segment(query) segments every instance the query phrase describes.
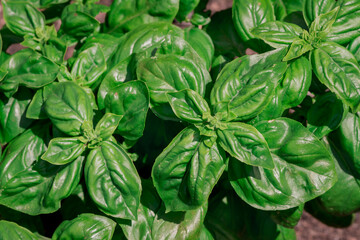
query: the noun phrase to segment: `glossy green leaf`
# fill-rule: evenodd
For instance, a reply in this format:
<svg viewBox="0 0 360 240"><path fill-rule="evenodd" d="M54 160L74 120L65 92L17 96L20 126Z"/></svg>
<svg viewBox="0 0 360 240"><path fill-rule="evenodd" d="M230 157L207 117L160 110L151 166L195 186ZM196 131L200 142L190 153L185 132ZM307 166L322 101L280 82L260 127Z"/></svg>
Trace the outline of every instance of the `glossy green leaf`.
<svg viewBox="0 0 360 240"><path fill-rule="evenodd" d="M108 140L107 139L112 136L118 126L119 123L123 117L123 116L118 115L110 113L106 113L100 120L97 124L95 130L95 134L100 137L104 140Z"/></svg>
<svg viewBox="0 0 360 240"><path fill-rule="evenodd" d="M346 117L348 110L347 106L340 100L336 98L335 94L329 92L323 95L316 96L316 100L307 113L307 120L308 124L307 126L310 132L314 133L319 139L327 135L334 130L338 128L344 118Z"/></svg>
<svg viewBox="0 0 360 240"><path fill-rule="evenodd" d="M49 137L48 128L50 127L46 125L39 125L29 129L9 143L4 153L0 167L0 173L2 177L0 184L0 204L30 215L36 215L54 212L59 209L61 200L69 196L79 182L81 177L83 158L79 158L70 164L62 166L55 166L41 160L40 156L45 152L46 148L45 142Z"/></svg>
<svg viewBox="0 0 360 240"><path fill-rule="evenodd" d="M182 90L178 92L167 93L168 100L176 116L182 120L195 124L198 123L202 123L204 115L210 115L211 113L210 109L206 101L196 92L187 88L186 90Z"/></svg>
<svg viewBox="0 0 360 240"><path fill-rule="evenodd" d="M181 21L179 22L186 20L186 19L190 12L192 12L196 7L199 4L200 0L180 0L179 3L179 9L176 16L177 20Z"/></svg>
<svg viewBox="0 0 360 240"><path fill-rule="evenodd" d="M86 148L86 144L83 142L78 138L55 138L50 141L47 151L40 157L44 160L47 161L52 164L57 165L63 165L71 162L76 159L84 152Z"/></svg>
<svg viewBox="0 0 360 240"><path fill-rule="evenodd" d="M146 118L149 105L149 95L148 90L146 86L143 82L139 81L130 81L112 89L107 95L105 99L105 106L106 112L110 112L118 115L122 115L123 117L120 121L116 132L125 138L131 140L136 140L142 136L144 131Z"/></svg>
<svg viewBox="0 0 360 240"><path fill-rule="evenodd" d="M213 42L215 49L215 55L225 55L232 59L236 56L242 56L245 52L245 48L243 42L237 33L232 19L232 10L228 9L223 11L217 12L212 16L210 24L205 29L208 34L211 38Z"/></svg>
<svg viewBox="0 0 360 240"><path fill-rule="evenodd" d="M137 70L138 79L144 81L148 87L150 92L150 106L155 114L165 119L176 119L173 113L166 97L166 93L179 91L185 89L190 89L198 92L201 96L205 96L206 84L211 81L210 74L200 66L197 66L192 60L176 55L161 55L157 57L145 59L139 63Z"/></svg>
<svg viewBox="0 0 360 240"><path fill-rule="evenodd" d="M319 45L317 49L313 50L310 57L313 68L313 70L320 81L324 84L351 108L354 112L359 111L360 107L360 68L354 56L345 48L335 43L329 42L324 42Z"/></svg>
<svg viewBox="0 0 360 240"><path fill-rule="evenodd" d="M359 166L357 160L358 160L358 149L354 149L353 147L359 144L359 142L355 143L354 144L351 149L344 147L342 141L351 141L351 138L346 139L342 134L342 130L338 130L330 134L330 139L328 140L330 149L335 161L335 168L339 179L331 189L316 199L316 200L323 210L330 214L338 216L345 216L357 212L360 208L360 194L359 190L360 182ZM349 114L348 115L341 127L344 128L349 128L345 124L353 125L355 115ZM358 123L357 127L359 127Z"/></svg>
<svg viewBox="0 0 360 240"><path fill-rule="evenodd" d="M258 26L254 28L251 32L254 37L259 38L265 41L266 43L275 48L287 47L295 41L300 40L303 30L298 26L294 24L278 21L274 21L272 22L267 22Z"/></svg>
<svg viewBox="0 0 360 240"><path fill-rule="evenodd" d="M214 138L210 138L201 136L196 128L188 127L178 134L172 141L156 159L152 171L152 177L154 181L154 185L158 192L166 207L166 211L176 211L193 210L205 204L213 188L222 174L225 168L225 153L219 147Z"/></svg>
<svg viewBox="0 0 360 240"><path fill-rule="evenodd" d="M182 240L189 239L199 239L199 235L200 227L204 220L207 208L207 204L197 209L184 212L172 212L166 213L164 205L161 200L151 182L149 181L143 181L143 190L141 198L141 203L138 210L138 220L134 221L134 220L129 223L123 223L119 221L119 223L125 235L129 239L155 240L162 239L178 239Z"/></svg>
<svg viewBox="0 0 360 240"><path fill-rule="evenodd" d="M12 97L7 99L5 96L0 96L0 143L5 144L11 141L15 137L23 132L29 127L32 122L33 121L25 116L27 108L31 100L32 94L28 89L23 88Z"/></svg>
<svg viewBox="0 0 360 240"><path fill-rule="evenodd" d="M252 118L259 114L269 103L274 93L274 91L278 81L282 78L286 68L286 63L280 61L282 60L286 51L285 49L279 49L267 53L249 56L244 56L234 60L224 67L218 77L211 92L211 104L215 113L220 112L226 112L228 115L226 120L243 120Z"/></svg>
<svg viewBox="0 0 360 240"><path fill-rule="evenodd" d="M12 55L7 61L3 63L2 67L8 71L8 73L5 77L0 83L0 90L7 92L13 93L17 91L18 86L24 86L30 88L39 88L44 86L54 81L59 71L59 67L54 63L47 58L29 49L24 49Z"/></svg>
<svg viewBox="0 0 360 240"><path fill-rule="evenodd" d="M119 45L118 50L114 54L114 56L111 61L111 67L112 67L129 56L134 53L139 53L149 49L151 51L159 44L163 42L170 37L179 37L184 39L184 32L179 28L174 25L160 22L161 23L153 23L139 26L128 34L123 37L122 41Z"/></svg>
<svg viewBox="0 0 360 240"><path fill-rule="evenodd" d="M101 49L103 53L106 60L107 61L111 58L116 51L120 42L120 38L115 37L109 34L103 33L99 33L94 35L89 38L87 38L84 44L79 51L82 52L82 51L91 47L95 44L101 45Z"/></svg>
<svg viewBox="0 0 360 240"><path fill-rule="evenodd" d="M355 56L355 57L358 63L360 63L360 36L356 38L348 45L347 49Z"/></svg>
<svg viewBox="0 0 360 240"><path fill-rule="evenodd" d="M187 28L185 31L185 39L195 50L199 55L206 63L206 69L210 69L212 61L214 54L214 45L210 36L204 31L198 28Z"/></svg>
<svg viewBox="0 0 360 240"><path fill-rule="evenodd" d="M100 23L94 18L88 14L83 12L77 11L75 12L71 12L68 14L62 17L61 21L62 19L61 30L65 33L73 37L77 38L81 38L89 36L91 34L98 32L100 29Z"/></svg>
<svg viewBox="0 0 360 240"><path fill-rule="evenodd" d="M26 113L26 117L32 119L46 119L47 117L46 113L44 111L43 91L43 89L42 88L40 89L38 89L32 99L27 109Z"/></svg>
<svg viewBox="0 0 360 240"><path fill-rule="evenodd" d="M3 240L12 240L16 239L27 240L42 240L49 239L33 233L27 229L13 222L2 220L0 222L0 238Z"/></svg>
<svg viewBox="0 0 360 240"><path fill-rule="evenodd" d="M93 111L90 102L87 95L83 89L74 83L70 82L64 82L62 83L55 83L49 86L44 89L44 94L46 99L45 104L45 111L52 122L57 128L63 132L72 136L76 136L82 133L82 124L86 121L92 121Z"/></svg>
<svg viewBox="0 0 360 240"><path fill-rule="evenodd" d="M236 29L243 41L247 41L253 38L253 35L251 34L251 30L256 27L266 22L275 21L274 9L272 5L271 0L251 0L247 1L239 0L234 0L232 11L234 24Z"/></svg>
<svg viewBox="0 0 360 240"><path fill-rule="evenodd" d="M297 207L293 208L291 208L286 210L278 211L271 212L271 217L274 222L283 226L287 228L294 228L298 223L302 216L302 215L304 208L304 204L301 205Z"/></svg>
<svg viewBox="0 0 360 240"><path fill-rule="evenodd" d="M18 35L22 36L27 35L36 36L37 29L43 29L45 26L45 19L44 15L33 6L25 1L2 1L3 10L4 18L7 27L13 32Z"/></svg>
<svg viewBox="0 0 360 240"><path fill-rule="evenodd" d="M109 32L118 32L120 33L127 32L145 24L156 22L166 22L171 23L175 17L178 11L179 7L179 0L162 1L160 0L116 0L111 4L111 9L107 17L107 23L109 28Z"/></svg>
<svg viewBox="0 0 360 240"><path fill-rule="evenodd" d="M309 31L310 35L312 35L316 36L315 40L323 40L331 30L334 23L339 10L339 7L337 7L332 10L326 13L321 14L315 18L313 22L311 23Z"/></svg>
<svg viewBox="0 0 360 240"><path fill-rule="evenodd" d="M61 223L55 231L52 237L52 240L78 239L83 239L106 240L111 240L113 236L114 230L115 232L116 223L112 220L106 217L93 214L89 213L85 213L80 215L76 218L72 220L67 220Z"/></svg>
<svg viewBox="0 0 360 240"><path fill-rule="evenodd" d="M218 140L221 147L233 157L242 162L246 164L254 166L259 166L268 169L274 169L274 163L267 143L261 133L257 129L250 125L243 123L238 122L236 123L228 123L225 130L217 130Z"/></svg>
<svg viewBox="0 0 360 240"><path fill-rule="evenodd" d="M283 61L289 61L299 57L312 50L313 48L311 44L302 39L294 41L291 45L286 55L283 59Z"/></svg>
<svg viewBox="0 0 360 240"><path fill-rule="evenodd" d="M283 210L295 207L324 193L332 187L337 180L334 164L331 156L323 144L303 126L296 121L284 118L280 119L260 122L254 126L261 132L269 145L274 161L275 167L272 171L259 167L254 167L242 164L238 160L230 159L229 164L229 176L231 184L239 196L246 202L254 207L265 210Z"/></svg>
<svg viewBox="0 0 360 240"><path fill-rule="evenodd" d="M303 12L306 23L307 23L309 27L313 21L320 15L324 13L326 13L330 11L335 7L336 3L336 1L328 0L304 0L304 10Z"/></svg>
<svg viewBox="0 0 360 240"><path fill-rule="evenodd" d="M113 217L134 220L137 218L137 210L139 206L141 190L140 178L134 165L128 154L118 145L109 141L102 141L100 145L89 153L85 166L84 173L87 187L89 194L100 210L105 213Z"/></svg>
<svg viewBox="0 0 360 240"><path fill-rule="evenodd" d="M98 44L93 44L93 46L88 48L80 53L77 57L72 67L71 73L77 83L81 86L87 86L93 89L97 87L100 83L99 81L101 76L106 70L106 63L104 55L100 45Z"/></svg>

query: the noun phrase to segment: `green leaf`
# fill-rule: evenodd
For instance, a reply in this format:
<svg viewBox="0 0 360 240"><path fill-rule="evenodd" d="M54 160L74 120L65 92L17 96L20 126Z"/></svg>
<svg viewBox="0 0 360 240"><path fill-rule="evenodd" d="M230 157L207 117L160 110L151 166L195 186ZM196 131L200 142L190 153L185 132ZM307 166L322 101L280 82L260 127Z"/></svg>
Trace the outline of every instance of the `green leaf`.
<svg viewBox="0 0 360 240"><path fill-rule="evenodd" d="M2 1L4 18L6 25L10 30L16 34L21 36L30 35L34 37L36 36L36 29L45 29L45 19L44 15L33 6L25 1Z"/></svg>
<svg viewBox="0 0 360 240"><path fill-rule="evenodd" d="M328 134L338 128L341 123L346 116L348 111L348 109L344 103L340 100L336 98L335 94L329 92L322 95L318 95L315 102L307 112L307 120L308 124L307 127L309 131L313 133L320 139Z"/></svg>
<svg viewBox="0 0 360 240"><path fill-rule="evenodd" d="M118 126L119 123L123 117L123 116L118 115L110 113L106 113L100 120L97 124L95 130L95 134L104 140L106 140L110 137L111 137L114 132Z"/></svg>
<svg viewBox="0 0 360 240"><path fill-rule="evenodd" d="M101 83L99 81L101 76L106 70L106 63L105 58L100 45L94 43L93 46L88 48L80 53L77 57L72 67L71 73L77 83L81 86L87 86L94 89Z"/></svg>
<svg viewBox="0 0 360 240"><path fill-rule="evenodd" d="M207 203L197 209L184 212L172 212L166 213L164 205L161 200L151 182L152 181L143 181L143 190L141 198L141 203L138 210L138 220L132 220L130 224L125 222L119 221L118 222L124 233L128 239L143 239L154 240L177 239L181 240L192 239L199 239L200 227L204 220L207 208Z"/></svg>
<svg viewBox="0 0 360 240"><path fill-rule="evenodd" d="M283 226L287 228L294 228L298 223L302 216L304 208L304 204L302 204L297 207L288 209L287 210L277 211L271 212L271 217L274 222Z"/></svg>
<svg viewBox="0 0 360 240"><path fill-rule="evenodd" d="M198 123L202 123L204 115L210 115L211 113L210 109L207 103L198 93L194 91L189 89L185 89L178 92L167 93L168 100L176 116L182 120L195 124Z"/></svg>
<svg viewBox="0 0 360 240"><path fill-rule="evenodd" d="M179 0L164 1L158 0L130 0L126 1L120 0L116 0L112 3L110 12L107 15L107 20L108 28L109 32L123 33L128 32L140 26L142 27L145 24L156 22L164 22L171 23L175 17L178 11L179 7Z"/></svg>
<svg viewBox="0 0 360 240"><path fill-rule="evenodd" d="M0 96L0 143L5 144L11 141L15 137L25 131L31 124L34 120L29 119L25 116L26 110L31 100L32 94L27 88L23 88L11 98L7 98L4 96Z"/></svg>
<svg viewBox="0 0 360 240"><path fill-rule="evenodd" d="M360 68L354 56L345 48L333 42L324 42L319 44L318 48L312 51L310 57L314 72L319 80L324 84L351 108L355 112L359 111L360 107Z"/></svg>
<svg viewBox="0 0 360 240"><path fill-rule="evenodd" d="M88 37L90 35L99 31L100 29L100 23L93 17L86 13L78 11L74 11L76 12L70 12L67 14L63 14L62 18L61 31L73 37L80 39L84 37Z"/></svg>
<svg viewBox="0 0 360 240"><path fill-rule="evenodd" d="M206 64L206 69L210 69L214 54L214 45L210 36L204 31L198 28L187 28L185 31L185 39L195 50L204 61Z"/></svg>
<svg viewBox="0 0 360 240"><path fill-rule="evenodd" d="M313 21L319 16L324 13L326 13L332 10L336 5L336 1L328 0L304 0L304 10L303 12L304 18L308 26L310 26Z"/></svg>
<svg viewBox="0 0 360 240"><path fill-rule="evenodd" d="M283 61L289 61L299 57L303 55L309 51L313 50L313 48L311 44L310 44L306 41L302 39L294 41L291 45L286 55L283 59Z"/></svg>
<svg viewBox="0 0 360 240"><path fill-rule="evenodd" d="M282 78L286 68L286 64L280 61L284 57L285 49L279 49L267 53L249 56L244 56L234 60L224 67L218 77L211 92L210 100L214 113L223 112L227 113L228 115L226 120L242 120L249 119L257 115L268 105L272 98L278 81Z"/></svg>
<svg viewBox="0 0 360 240"><path fill-rule="evenodd" d="M156 159L152 171L152 177L154 181L154 185L158 192L166 207L166 211L184 211L196 209L206 203L211 192L225 168L225 154L215 141L215 138L210 138L201 136L196 128L188 127L178 134Z"/></svg>
<svg viewBox="0 0 360 240"><path fill-rule="evenodd" d="M141 185L140 178L132 161L126 152L118 145L109 141L102 141L98 147L90 151L86 162L84 171L86 183L89 194L100 210L105 213L113 217L133 220L137 219L137 210L139 206L141 190Z"/></svg>
<svg viewBox="0 0 360 240"><path fill-rule="evenodd" d="M47 58L29 49L24 49L14 54L6 61L2 64L2 68L6 69L8 73L5 77L0 83L0 90L11 93L12 94L17 91L19 85L24 86L30 88L40 88L54 81L59 71L59 67L54 63Z"/></svg>
<svg viewBox="0 0 360 240"><path fill-rule="evenodd" d="M347 137L343 132L344 129L351 130L355 130L354 127L359 129L359 124L358 117L349 113L347 118L344 121L339 130L336 131L330 134L330 138L328 139L329 147L335 161L335 168L338 176L338 180L332 188L321 196L319 196L316 200L323 210L330 214L338 216L345 216L357 212L360 207L360 193L359 189L360 185L359 162L358 152L359 142L352 142L358 139L351 139L354 135L358 137L356 132L349 133ZM353 125L357 123L357 127ZM351 125L349 127L345 124Z"/></svg>
<svg viewBox="0 0 360 240"><path fill-rule="evenodd" d="M360 36L356 38L348 45L347 49L355 56L355 57L358 63L360 63Z"/></svg>
<svg viewBox="0 0 360 240"><path fill-rule="evenodd" d="M32 119L46 119L47 117L46 113L44 110L44 104L43 93L43 89L41 88L42 89L38 89L32 99L27 109L26 113L26 117Z"/></svg>
<svg viewBox="0 0 360 240"><path fill-rule="evenodd" d="M44 55L48 58L54 62L58 64L62 64L64 61L65 54L67 49L67 47L64 41L63 41L59 38L55 37L51 37L46 43L44 46Z"/></svg>
<svg viewBox="0 0 360 240"><path fill-rule="evenodd" d="M41 158L46 161L47 161L52 164L57 165L62 165L67 164L78 158L85 150L87 145L78 138L54 138L49 143L47 151L43 154Z"/></svg>
<svg viewBox="0 0 360 240"><path fill-rule="evenodd" d="M181 22L187 19L187 17L191 11L192 12L195 9L198 4L199 4L200 0L180 0L179 3L179 9L175 18Z"/></svg>
<svg viewBox="0 0 360 240"><path fill-rule="evenodd" d="M256 27L251 32L254 37L259 38L263 40L272 47L277 48L287 47L295 41L300 40L303 30L303 29L298 26L294 24L278 21L274 21L272 22L267 22Z"/></svg>
<svg viewBox="0 0 360 240"><path fill-rule="evenodd" d="M256 27L266 22L275 21L274 11L271 0L251 0L247 1L239 0L234 0L232 10L232 14L235 27L242 40L245 41L251 40L254 36L251 34L251 30Z"/></svg>
<svg viewBox="0 0 360 240"><path fill-rule="evenodd" d="M311 35L312 35L316 36L319 40L323 40L331 30L332 26L334 23L339 10L339 7L337 7L332 10L326 13L321 14L315 18L313 22L311 23L309 31L311 37Z"/></svg>
<svg viewBox="0 0 360 240"><path fill-rule="evenodd" d="M249 165L262 167L268 169L274 169L274 163L267 143L261 133L254 127L250 125L243 123L238 122L236 123L228 123L225 130L217 130L218 140L221 147L233 157L242 162Z"/></svg>
<svg viewBox="0 0 360 240"><path fill-rule="evenodd" d="M164 119L176 119L176 117L172 111L167 99L166 94L170 92L174 92L185 89L190 89L198 92L201 96L205 95L206 86L211 80L210 74L201 66L196 65L193 61L184 57L175 55L161 55L157 57L145 59L139 63L137 70L138 79L144 81L148 87L150 92L150 106L154 113Z"/></svg>
<svg viewBox="0 0 360 240"><path fill-rule="evenodd" d="M80 215L76 218L72 220L67 220L61 223L55 231L52 237L52 240L69 239L82 239L105 240L111 240L113 236L114 230L115 232L116 223L112 220L106 217L88 213L85 213Z"/></svg>
<svg viewBox="0 0 360 240"><path fill-rule="evenodd" d="M0 238L3 240L12 240L16 239L27 240L42 240L49 239L33 233L27 229L18 225L16 223L3 220L1 220L0 223Z"/></svg>
<svg viewBox="0 0 360 240"><path fill-rule="evenodd" d="M239 196L247 203L256 208L264 210L283 210L295 207L324 193L332 187L337 180L334 164L331 156L323 144L303 126L296 121L284 118L274 120L260 122L254 126L261 132L268 143L274 160L275 168L272 170L245 165L234 159L230 159L229 164L229 178L232 185Z"/></svg>
<svg viewBox="0 0 360 240"><path fill-rule="evenodd" d="M109 34L103 33L97 33L99 34L94 34L91 38L87 38L84 44L79 50L79 52L81 52L85 50L94 46L94 44L97 44L101 46L101 49L103 53L106 60L107 61L111 58L116 51L120 42L120 39ZM98 5L100 4L95 4Z"/></svg>
<svg viewBox="0 0 360 240"><path fill-rule="evenodd" d="M143 134L147 113L149 106L149 94L148 90L146 86L143 82L139 81L130 81L112 89L107 95L105 99L106 112L110 112L119 115L123 116L117 128L116 132L125 138L131 140L136 140L140 138Z"/></svg>
<svg viewBox="0 0 360 240"><path fill-rule="evenodd" d="M0 184L0 204L24 213L31 215L36 215L54 212L60 208L60 202L71 194L80 180L82 170L83 156L67 165L57 166L52 165L40 159L40 156L45 152L46 148L45 141L49 138L48 125L39 124L34 127L29 129L9 143L4 153L0 167L0 173L2 177Z"/></svg>
<svg viewBox="0 0 360 240"><path fill-rule="evenodd" d="M87 95L83 89L76 84L71 82L64 82L62 83L55 83L49 86L44 89L45 105L45 111L52 122L57 128L63 132L72 136L76 136L82 133L82 124L86 121L92 121L93 113L91 105Z"/></svg>

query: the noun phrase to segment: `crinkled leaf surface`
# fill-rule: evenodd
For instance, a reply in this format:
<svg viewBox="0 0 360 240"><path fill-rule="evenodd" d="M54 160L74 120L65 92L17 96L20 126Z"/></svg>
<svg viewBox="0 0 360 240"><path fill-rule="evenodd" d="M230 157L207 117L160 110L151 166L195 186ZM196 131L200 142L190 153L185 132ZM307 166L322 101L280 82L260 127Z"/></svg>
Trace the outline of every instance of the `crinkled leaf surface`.
<svg viewBox="0 0 360 240"><path fill-rule="evenodd" d="M102 141L99 146L91 151L87 157L84 172L87 187L89 194L100 210L108 215L119 218L135 220L137 217L137 210L140 202L141 186L140 178L134 165L128 154L117 144L109 141Z"/></svg>
<svg viewBox="0 0 360 240"><path fill-rule="evenodd" d="M176 211L193 210L205 204L213 188L222 174L225 168L225 153L218 145L214 139L201 136L196 128L188 127L179 133L156 159L152 171L152 177L154 181L154 185L158 192L166 207L166 211Z"/></svg>
<svg viewBox="0 0 360 240"><path fill-rule="evenodd" d="M333 186L337 179L333 161L331 156L323 144L312 134L298 122L285 118L278 118L280 119L260 122L254 126L261 132L268 143L274 160L275 168L272 170L245 165L235 159L230 159L229 164L229 176L231 184L237 193L242 199L253 207L265 210L283 210L295 207L324 193Z"/></svg>

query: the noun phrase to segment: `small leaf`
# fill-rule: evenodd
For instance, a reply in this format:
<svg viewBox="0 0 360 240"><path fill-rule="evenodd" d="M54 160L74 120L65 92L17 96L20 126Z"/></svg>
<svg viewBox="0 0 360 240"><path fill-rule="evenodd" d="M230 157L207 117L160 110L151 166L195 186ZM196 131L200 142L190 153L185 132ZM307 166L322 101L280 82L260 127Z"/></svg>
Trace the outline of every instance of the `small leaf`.
<svg viewBox="0 0 360 240"><path fill-rule="evenodd" d="M52 240L71 239L82 239L105 240L111 240L113 236L114 230L115 232L116 223L112 220L106 217L88 213L85 213L80 215L76 218L72 220L67 220L62 222L55 231L52 237Z"/></svg>
<svg viewBox="0 0 360 240"><path fill-rule="evenodd" d="M203 115L210 115L211 113L210 109L206 101L196 92L187 88L186 90L182 90L178 92L167 93L168 100L176 116L183 120L194 124L203 122Z"/></svg>
<svg viewBox="0 0 360 240"><path fill-rule="evenodd" d="M263 167L267 169L274 169L274 163L267 143L261 133L257 129L250 125L243 123L228 123L226 129L222 130L217 130L218 140L222 148L226 151L233 157L240 161L253 166L258 166Z"/></svg>
<svg viewBox="0 0 360 240"><path fill-rule="evenodd" d="M38 89L32 99L27 109L26 113L26 117L32 119L46 119L47 117L46 113L44 110L44 104L43 93L43 89L41 88L42 89Z"/></svg>
<svg viewBox="0 0 360 240"><path fill-rule="evenodd" d="M41 158L55 165L63 165L71 162L76 159L84 152L86 148L86 144L82 142L79 138L55 138L50 141L47 151L43 154Z"/></svg>
<svg viewBox="0 0 360 240"><path fill-rule="evenodd" d="M106 140L110 137L112 136L123 116L118 115L110 113L106 113L100 120L97 124L95 130L95 134L100 137L104 140Z"/></svg>
<svg viewBox="0 0 360 240"><path fill-rule="evenodd" d="M331 31L332 26L334 23L339 10L339 7L337 7L332 10L326 13L320 15L316 17L314 21L311 24L309 31L310 35L314 35L320 38L321 40L327 36Z"/></svg>
<svg viewBox="0 0 360 240"><path fill-rule="evenodd" d="M297 40L292 43L286 55L283 59L283 61L289 61L299 57L312 50L314 48L309 43L302 39L298 40Z"/></svg>

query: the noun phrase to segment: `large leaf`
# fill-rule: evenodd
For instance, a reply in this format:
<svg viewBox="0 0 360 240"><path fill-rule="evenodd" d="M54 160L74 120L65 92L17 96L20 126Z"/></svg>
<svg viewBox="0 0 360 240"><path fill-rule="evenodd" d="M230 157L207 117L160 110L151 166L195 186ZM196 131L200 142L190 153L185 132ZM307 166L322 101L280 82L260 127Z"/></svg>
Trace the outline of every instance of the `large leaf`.
<svg viewBox="0 0 360 240"><path fill-rule="evenodd" d="M360 177L358 163L359 141L354 144L356 148L351 149L344 147L342 141L352 141L353 139L345 137L342 133L341 128L333 133L330 134L329 147L334 158L336 171L339 179L331 189L316 199L316 200L323 210L330 214L338 216L346 216L356 212L360 209ZM354 118L359 118L349 113L342 126L342 128L349 128L346 124L350 124L350 130L353 125ZM357 128L359 128L358 120L357 122Z"/></svg>
<svg viewBox="0 0 360 240"><path fill-rule="evenodd" d="M80 39L84 37L88 37L88 36L97 32L100 30L100 23L95 18L84 12L78 11L71 12L71 11L66 14L63 12L61 28L61 31L73 37Z"/></svg>
<svg viewBox="0 0 360 240"><path fill-rule="evenodd" d="M263 40L271 46L275 48L287 47L293 42L300 39L303 31L300 27L294 24L278 21L271 22L267 22L258 26L251 31L254 37L259 38Z"/></svg>
<svg viewBox="0 0 360 240"><path fill-rule="evenodd" d="M30 91L26 88L22 89L11 98L7 98L4 96L0 96L0 143L5 144L12 140L15 137L24 131L29 127L33 120L26 118L25 114L28 106L31 100L32 95Z"/></svg>
<svg viewBox="0 0 360 240"><path fill-rule="evenodd" d="M222 174L225 168L225 155L223 150L219 147L214 138L210 138L201 136L196 128L188 127L178 134L172 141L156 159L152 171L152 177L157 190L166 207L166 211L176 211L193 210L205 204L213 188Z"/></svg>
<svg viewBox="0 0 360 240"><path fill-rule="evenodd" d="M273 6L271 0L250 0L246 1L240 0L234 0L232 10L232 14L235 27L239 35L243 41L250 43L250 46L256 49L259 42L250 42L248 41L254 38L251 32L252 29L266 22L275 21L275 16Z"/></svg>
<svg viewBox="0 0 360 240"><path fill-rule="evenodd" d="M48 125L38 125L26 131L9 143L4 153L0 167L0 173L2 177L0 184L0 204L30 215L36 215L53 212L59 209L61 200L69 196L80 180L82 168L83 158L81 157L74 161L70 164L62 166L55 166L41 160L40 157L44 152L46 148L45 141L49 138Z"/></svg>
<svg viewBox="0 0 360 240"><path fill-rule="evenodd" d="M193 61L184 57L176 55L161 55L154 58L147 58L140 62L137 71L138 79L146 82L150 92L150 105L155 114L156 114L164 119L176 119L173 113L166 97L166 93L174 92L185 89L190 89L197 92L204 97L207 83L211 81L210 74L201 66L196 65Z"/></svg>
<svg viewBox="0 0 360 240"><path fill-rule="evenodd" d="M136 140L142 136L144 131L146 118L149 105L149 95L148 90L146 86L143 82L137 81L132 81L122 84L117 87L112 89L107 95L105 99L105 106L106 112L110 112L119 115L123 116L117 128L117 133L118 133L125 138L131 140Z"/></svg>
<svg viewBox="0 0 360 240"><path fill-rule="evenodd" d="M0 238L3 240L12 240L16 239L27 240L42 240L49 239L33 233L27 229L23 227L16 224L16 223L3 220L1 220L0 223Z"/></svg>
<svg viewBox="0 0 360 240"><path fill-rule="evenodd" d="M141 203L138 212L138 220L134 222L134 220L129 223L118 221L125 235L129 239L154 240L177 239L181 240L192 239L198 239L199 235L200 227L204 220L207 208L207 203L197 209L184 212L173 212L165 213L165 207L152 184L150 181L143 181L143 190L141 198Z"/></svg>
<svg viewBox="0 0 360 240"><path fill-rule="evenodd" d="M243 164L235 159L230 159L229 166L229 177L232 185L239 196L246 202L254 207L265 210L283 210L295 207L324 193L333 186L337 179L333 161L331 156L323 144L303 126L296 121L284 118L281 118L276 120L264 121L254 125L264 137L268 143L274 160L275 167L272 171L259 167L253 167Z"/></svg>
<svg viewBox="0 0 360 240"><path fill-rule="evenodd" d="M274 163L267 143L261 133L259 133L257 129L250 125L243 123L237 122L239 123L228 123L225 130L217 130L217 133L220 146L226 151L233 157L242 162L249 165L263 167L269 169L274 169Z"/></svg>
<svg viewBox="0 0 360 240"><path fill-rule="evenodd" d="M49 86L44 89L45 105L45 111L54 125L60 130L69 135L76 136L83 132L82 127L84 121L91 121L92 123L93 111L89 99L85 91L80 87L76 84L72 82L64 82L62 83L55 83Z"/></svg>
<svg viewBox="0 0 360 240"><path fill-rule="evenodd" d="M100 146L92 150L88 155L84 171L87 188L91 197L101 211L111 216L119 218L135 220L137 217L137 211L140 201L141 187L140 178L134 165L128 154L119 146L115 143L108 141L100 142Z"/></svg>
<svg viewBox="0 0 360 240"><path fill-rule="evenodd" d="M330 0L304 0L304 9L303 13L306 23L307 23L309 27L313 21L319 16L324 13L326 13L330 11L335 7L336 3L336 1Z"/></svg>
<svg viewBox="0 0 360 240"><path fill-rule="evenodd" d="M0 90L7 92L11 95L12 93L16 92L19 85L24 86L30 88L39 88L44 86L54 81L59 71L59 67L54 63L47 58L29 49L25 49L14 54L6 61L2 64L2 68L6 69L8 73L5 77L0 83Z"/></svg>
<svg viewBox="0 0 360 240"><path fill-rule="evenodd" d="M100 83L99 81L101 76L106 70L106 63L104 55L102 49L100 45L95 43L90 47L89 47L80 53L77 57L72 67L71 73L74 79L79 85L91 87L93 89L97 87Z"/></svg>
<svg viewBox="0 0 360 240"><path fill-rule="evenodd" d="M70 239L83 239L106 240L111 240L113 236L114 230L115 232L116 223L112 220L106 217L88 213L85 213L80 215L76 218L72 220L67 220L61 223L55 231L52 237L53 240Z"/></svg>
<svg viewBox="0 0 360 240"><path fill-rule="evenodd" d="M311 52L311 56L310 57L314 72L320 81L324 84L351 108L355 112L359 111L360 107L360 68L354 56L345 48L333 42L324 42L319 44L318 48Z"/></svg>
<svg viewBox="0 0 360 240"><path fill-rule="evenodd" d="M347 46L349 47L347 47L349 51L353 54L358 62L359 64L360 62L360 36L356 38Z"/></svg>
<svg viewBox="0 0 360 240"><path fill-rule="evenodd" d="M168 1L156 0L116 0L111 4L111 9L107 16L107 21L109 32L113 32L120 33L127 32L137 27L142 26L149 23L156 22L166 22L171 23L175 17L178 11L179 7L179 0L172 0Z"/></svg>
<svg viewBox="0 0 360 240"><path fill-rule="evenodd" d="M286 49L279 49L263 54L242 57L234 60L223 68L216 81L212 90L210 98L214 113L221 112L227 113L227 120L243 120L252 118L259 114L269 103L274 93L277 83L282 77L286 69L286 63L280 61L286 53Z"/></svg>
<svg viewBox="0 0 360 240"><path fill-rule="evenodd" d="M22 36L27 35L36 36L36 30L45 28L45 18L43 14L39 11L31 4L25 1L2 1L5 22L7 27L13 32L18 35Z"/></svg>
<svg viewBox="0 0 360 240"><path fill-rule="evenodd" d="M340 100L336 98L335 94L329 92L323 95L319 95L316 97L316 101L311 107L307 113L307 120L308 124L307 126L310 131L316 135L319 139L327 135L334 130L339 127L342 121L347 115L348 109L344 103Z"/></svg>

